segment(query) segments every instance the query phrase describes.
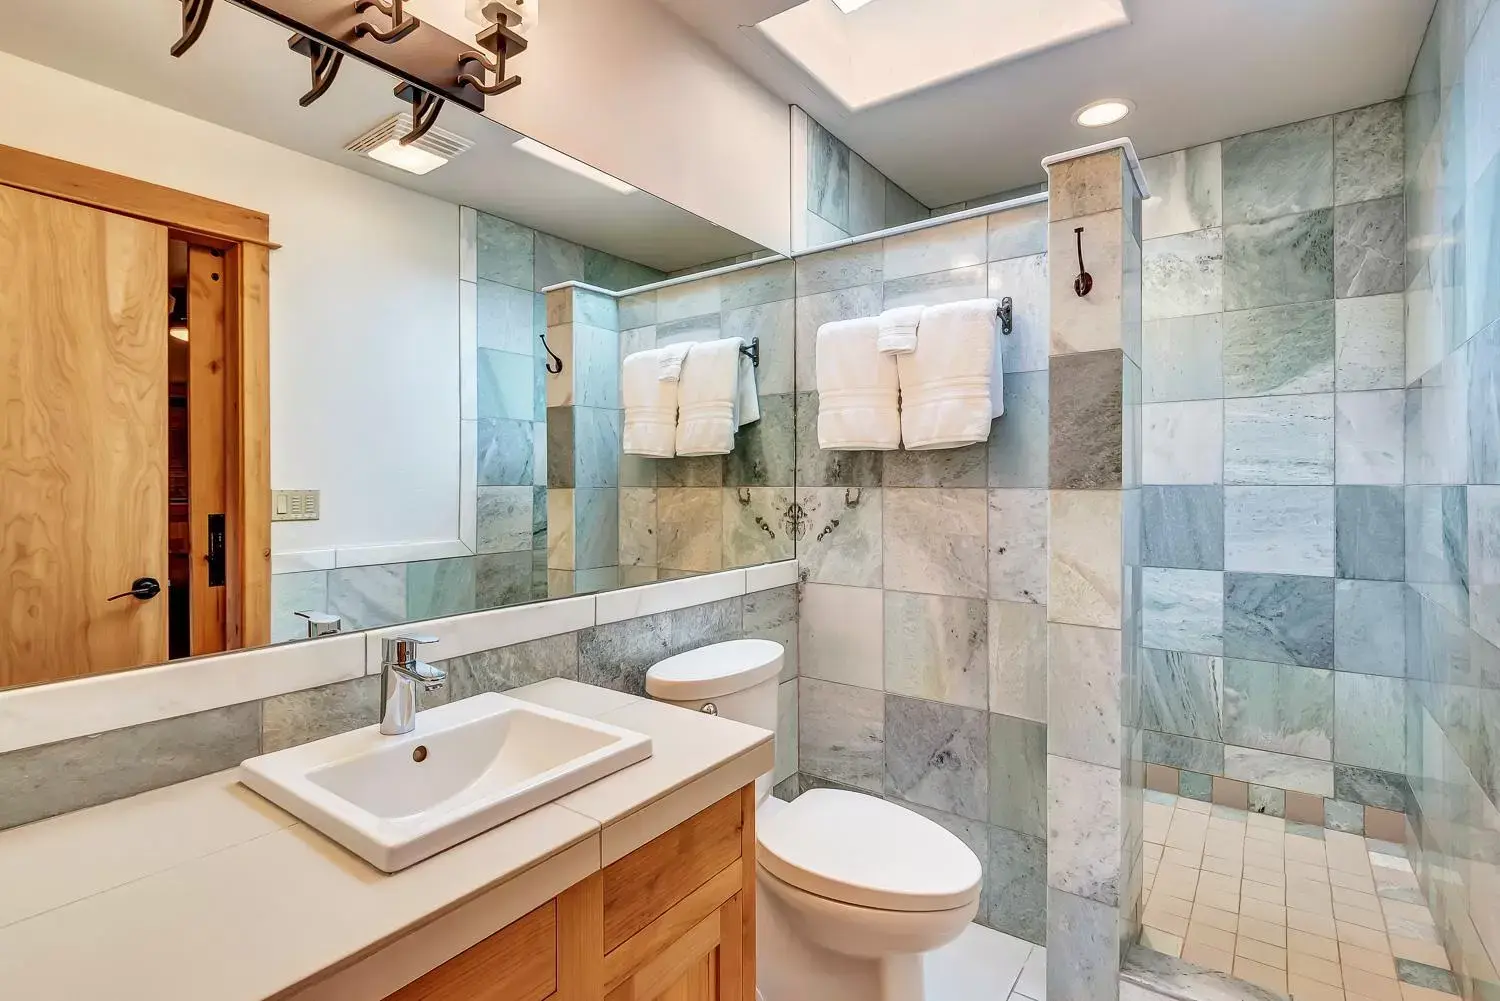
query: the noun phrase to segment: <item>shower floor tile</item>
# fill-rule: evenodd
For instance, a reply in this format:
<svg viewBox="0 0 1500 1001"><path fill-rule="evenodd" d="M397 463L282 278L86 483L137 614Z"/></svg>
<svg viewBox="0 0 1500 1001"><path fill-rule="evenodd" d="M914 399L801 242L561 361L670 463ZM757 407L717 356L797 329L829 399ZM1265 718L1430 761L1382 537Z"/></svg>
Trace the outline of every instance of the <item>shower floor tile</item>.
<svg viewBox="0 0 1500 1001"><path fill-rule="evenodd" d="M1299 1001L1420 1001L1458 994L1434 922L1401 846L1195 800L1153 793L1144 804L1144 901L1141 946L1236 977Z"/></svg>

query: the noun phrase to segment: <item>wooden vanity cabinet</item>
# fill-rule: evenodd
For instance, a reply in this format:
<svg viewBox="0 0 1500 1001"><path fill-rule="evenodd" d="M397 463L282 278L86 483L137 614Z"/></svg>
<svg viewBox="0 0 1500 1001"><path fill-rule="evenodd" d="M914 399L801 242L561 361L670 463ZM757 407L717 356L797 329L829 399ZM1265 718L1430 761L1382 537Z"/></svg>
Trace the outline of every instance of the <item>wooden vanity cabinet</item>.
<svg viewBox="0 0 1500 1001"><path fill-rule="evenodd" d="M731 794L396 992L386 1001L755 1001L755 793L753 784Z"/></svg>

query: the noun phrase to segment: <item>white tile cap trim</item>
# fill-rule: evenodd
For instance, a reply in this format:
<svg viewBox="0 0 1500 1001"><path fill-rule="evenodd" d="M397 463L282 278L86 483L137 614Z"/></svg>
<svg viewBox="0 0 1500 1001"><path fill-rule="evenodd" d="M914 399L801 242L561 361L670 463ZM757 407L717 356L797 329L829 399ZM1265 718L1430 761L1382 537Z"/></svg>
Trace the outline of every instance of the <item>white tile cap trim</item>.
<svg viewBox="0 0 1500 1001"><path fill-rule="evenodd" d="M597 594L598 609L597 622L603 624L669 611L746 594L746 571L742 569L665 581Z"/></svg>
<svg viewBox="0 0 1500 1001"><path fill-rule="evenodd" d="M354 634L278 645L55 683L0 691L0 753L252 701L359 677L365 672L364 637Z"/></svg>
<svg viewBox="0 0 1500 1001"><path fill-rule="evenodd" d="M746 568L746 594L797 583L798 577L797 560L786 560Z"/></svg>
<svg viewBox="0 0 1500 1001"><path fill-rule="evenodd" d="M423 661L437 661L581 630L595 625L595 596L588 595L462 614L445 618L408 623L365 632L362 638L366 641L365 672L373 675L380 671L383 640L403 635L436 637L439 642L419 648L419 655Z"/></svg>
<svg viewBox="0 0 1500 1001"><path fill-rule="evenodd" d="M1150 197L1145 176L1132 142L1128 137L1121 137L1077 149L1048 156L1041 161L1041 165L1050 172L1050 167L1054 164L1091 155L1113 149L1122 149L1143 201Z"/></svg>

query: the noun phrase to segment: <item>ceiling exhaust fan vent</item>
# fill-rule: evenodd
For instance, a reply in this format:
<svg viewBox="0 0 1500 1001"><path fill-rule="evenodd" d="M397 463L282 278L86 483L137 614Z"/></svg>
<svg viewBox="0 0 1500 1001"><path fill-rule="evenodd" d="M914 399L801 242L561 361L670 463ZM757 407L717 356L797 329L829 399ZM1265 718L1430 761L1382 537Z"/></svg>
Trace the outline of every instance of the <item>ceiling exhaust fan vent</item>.
<svg viewBox="0 0 1500 1001"><path fill-rule="evenodd" d="M358 137L346 146L346 150L360 154L365 154L393 140L398 141L412 130L412 115L408 112L401 112L382 122ZM433 127L423 136L409 145L447 160L451 160L472 148L474 143L470 140L438 127Z"/></svg>

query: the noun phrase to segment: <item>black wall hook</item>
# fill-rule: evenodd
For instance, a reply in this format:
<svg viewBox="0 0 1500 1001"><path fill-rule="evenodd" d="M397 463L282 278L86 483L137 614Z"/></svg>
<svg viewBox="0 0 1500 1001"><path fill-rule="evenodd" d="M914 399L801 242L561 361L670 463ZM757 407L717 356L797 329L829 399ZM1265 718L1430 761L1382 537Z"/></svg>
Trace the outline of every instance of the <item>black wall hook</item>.
<svg viewBox="0 0 1500 1001"><path fill-rule="evenodd" d="M544 349L551 360L544 363L545 370L549 373L554 375L559 374L563 371L563 364L562 360L550 347L547 341L545 332L538 335Z"/></svg>
<svg viewBox="0 0 1500 1001"><path fill-rule="evenodd" d="M1075 292L1080 297L1085 297L1091 292L1093 285L1092 277L1085 268L1082 251L1082 235L1084 228L1080 226L1075 228L1079 273L1074 283Z"/></svg>

